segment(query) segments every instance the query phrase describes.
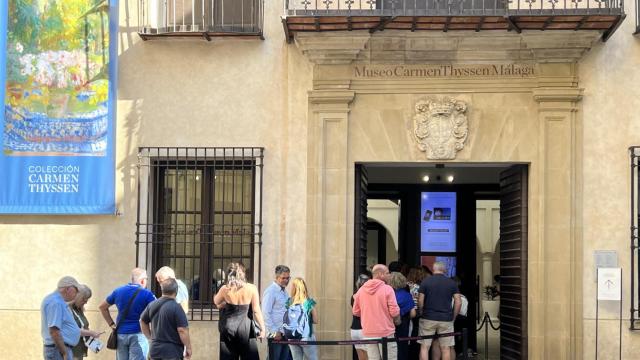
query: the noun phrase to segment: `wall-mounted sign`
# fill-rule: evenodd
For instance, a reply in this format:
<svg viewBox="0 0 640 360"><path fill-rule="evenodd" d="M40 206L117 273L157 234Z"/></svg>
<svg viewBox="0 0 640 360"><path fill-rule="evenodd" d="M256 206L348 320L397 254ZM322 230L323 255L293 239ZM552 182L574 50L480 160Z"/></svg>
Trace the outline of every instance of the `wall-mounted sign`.
<svg viewBox="0 0 640 360"><path fill-rule="evenodd" d="M3 50L0 60L0 97L5 100L0 122L0 213L63 214L115 214L114 165L114 132L116 100L117 21L118 1L72 0L53 0L27 1L9 0L0 4L0 46Z"/></svg>
<svg viewBox="0 0 640 360"><path fill-rule="evenodd" d="M505 63L507 64L445 64L423 65L355 65L354 70L353 77L363 79L405 78L415 79L422 78L474 78L497 77L507 77L526 78L535 76L535 66L531 64Z"/></svg>
<svg viewBox="0 0 640 360"><path fill-rule="evenodd" d="M598 289L597 300L604 300L621 301L621 268L598 268Z"/></svg>

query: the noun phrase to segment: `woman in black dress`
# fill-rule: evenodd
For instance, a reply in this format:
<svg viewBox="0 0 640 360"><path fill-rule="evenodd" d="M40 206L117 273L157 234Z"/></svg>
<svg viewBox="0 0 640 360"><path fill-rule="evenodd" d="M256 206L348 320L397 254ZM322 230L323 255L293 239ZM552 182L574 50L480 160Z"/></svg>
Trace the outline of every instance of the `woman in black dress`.
<svg viewBox="0 0 640 360"><path fill-rule="evenodd" d="M256 338L264 339L264 331L257 331L252 324L254 319L261 329L265 329L264 321L261 310L258 291L255 285L246 282L245 269L241 263L230 263L227 269L227 283L221 287L214 297L214 303L220 311L219 327L220 339L220 360L250 360L259 359Z"/></svg>

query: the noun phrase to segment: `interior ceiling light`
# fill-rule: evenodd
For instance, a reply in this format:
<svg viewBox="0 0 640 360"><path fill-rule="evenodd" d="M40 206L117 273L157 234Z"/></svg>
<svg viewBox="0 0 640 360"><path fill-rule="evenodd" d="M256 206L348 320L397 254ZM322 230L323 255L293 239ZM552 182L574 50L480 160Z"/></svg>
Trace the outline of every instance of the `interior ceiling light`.
<svg viewBox="0 0 640 360"><path fill-rule="evenodd" d="M454 180L454 176L452 175L448 175L447 177L447 181L450 183L452 183Z"/></svg>
<svg viewBox="0 0 640 360"><path fill-rule="evenodd" d="M429 179L429 175L424 175L422 178L423 182L429 182L430 178Z"/></svg>

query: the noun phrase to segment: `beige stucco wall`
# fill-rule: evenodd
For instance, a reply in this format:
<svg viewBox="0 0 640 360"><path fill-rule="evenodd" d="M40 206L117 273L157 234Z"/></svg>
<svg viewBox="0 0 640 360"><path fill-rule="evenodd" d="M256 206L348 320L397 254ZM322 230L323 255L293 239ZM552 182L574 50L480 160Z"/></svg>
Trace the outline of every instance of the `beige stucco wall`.
<svg viewBox="0 0 640 360"><path fill-rule="evenodd" d="M40 315L39 308L42 298L54 289L58 278L69 273L92 288L93 296L87 306L90 323L97 329L108 329L97 311L97 305L116 286L126 283L135 264L136 176L137 148L141 146L265 146L263 209L263 287L269 284L272 270L278 263L288 263L296 276L305 276L305 258L304 233L306 218L305 194L306 128L306 90L310 88L311 73L309 64L295 49L286 44L280 19L283 7L282 1L266 1L265 6L264 41L256 39L215 38L211 41L180 39L143 42L137 34L137 1L120 1L120 32L117 38L119 57L116 150L116 198L119 216L0 216L0 272L6 280L9 291L0 301L0 345L4 348L2 359L41 359ZM195 359L216 358L218 351L217 322L191 322ZM113 359L114 352L106 350L94 358Z"/></svg>
<svg viewBox="0 0 640 360"><path fill-rule="evenodd" d="M636 2L626 2L625 7L629 16L613 36L605 43L598 43L584 58L580 64L580 84L585 89L583 103L583 168L581 172L583 179L583 200L581 224L583 228L583 256L584 260L583 283L584 308L583 312L584 350L585 358L595 358L596 286L594 264L594 250L617 250L619 265L622 269L623 284L622 309L622 359L636 359L640 353L640 332L629 331L630 285L630 178L628 147L640 144L640 115L634 110L640 106L637 85L640 80L640 38L631 35L635 30ZM620 325L619 302L602 301L599 308L598 359L618 359Z"/></svg>
<svg viewBox="0 0 640 360"><path fill-rule="evenodd" d="M363 82L352 99L310 100L306 92L314 88L312 79L341 78L351 73L348 66L326 67L313 65L298 47L285 43L281 22L282 1L265 1L265 41L234 39L141 41L136 33L136 2L121 1L119 51L116 187L119 216L0 216L0 273L4 275L8 291L0 299L0 345L4 349L2 358L31 359L40 358L39 307L41 299L53 289L58 278L70 273L93 289L94 296L88 304L89 320L99 329L106 329L97 312L97 304L115 287L125 282L135 262L136 154L138 146L265 146L264 191L263 286L269 283L270 271L277 263L288 263L294 275L308 277L312 293L320 297L320 335L326 338L344 337L349 316L346 296L351 280L347 271L352 267L353 171L354 161L425 161L409 139L410 113L415 101L429 95L451 95L471 103L469 140L456 161L519 161L531 163L529 236L530 264L530 347L535 347L531 359L591 358L594 350L595 286L593 279L593 250L617 249L622 268L629 269L628 216L629 169L626 147L640 144L640 119L634 112L640 105L635 89L639 81L640 40L631 36L634 25L630 17L607 43L597 43L577 66L549 66L544 69L556 75L579 76L577 87L585 88L574 129L572 163L564 157L543 173L543 164L549 154L566 151L566 137L554 137L554 133L573 134L565 128L545 128L546 115L541 115L530 84L511 87L513 83L443 83L430 89L417 83L399 90L399 84L375 85L379 90L369 91ZM192 327L195 359L217 358L217 322L193 322ZM602 324L599 358L616 358L617 306L601 306ZM349 150L342 153L328 151L327 166L320 170L315 161L318 132L313 129L319 118L331 125L320 132L333 139L330 144ZM625 322L623 332L623 358L633 358L640 350L639 335L630 333ZM568 186L558 174L571 174L572 198L543 198L544 189ZM546 286L556 277L561 279L553 285L579 282L580 298L566 302L553 295L566 294L566 289ZM552 239L578 239L570 250L580 252L569 261L562 260L563 247L548 247ZM559 335L554 333L553 319L577 313L573 329L562 328ZM624 285L623 317L628 318L628 285ZM568 224L544 227L544 220L553 221L555 216ZM340 243L315 241L336 235ZM335 281L344 285L337 294L330 290ZM331 193L325 198L316 190L321 185ZM111 351L92 358L113 358ZM627 13L634 14L633 3L627 3ZM544 138L561 143L552 142L543 147Z"/></svg>

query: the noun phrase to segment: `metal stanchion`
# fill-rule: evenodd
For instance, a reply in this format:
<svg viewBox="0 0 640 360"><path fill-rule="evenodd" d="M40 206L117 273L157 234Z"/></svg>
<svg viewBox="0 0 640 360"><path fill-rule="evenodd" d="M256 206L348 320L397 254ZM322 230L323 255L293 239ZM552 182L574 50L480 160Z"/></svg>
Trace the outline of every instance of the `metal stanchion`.
<svg viewBox="0 0 640 360"><path fill-rule="evenodd" d="M270 338L266 339L269 347L268 354L272 360L274 354L273 347L274 344L287 345L299 345L304 346L308 345L327 346L352 346L358 344L368 344L380 347L381 357L382 360L389 360L389 343L394 343L428 339L435 339L440 337L455 336L462 336L463 340L463 349L464 353L463 358L468 359L468 329L464 329L460 332L455 332L425 336L392 338L385 337L372 339L360 340L339 340L335 341L329 340L316 340L312 341L290 340L277 340Z"/></svg>
<svg viewBox="0 0 640 360"><path fill-rule="evenodd" d="M488 359L489 353L489 338L488 340L489 332L489 325L485 323L485 359ZM485 312L485 319L489 318L490 319L488 312Z"/></svg>
<svg viewBox="0 0 640 360"><path fill-rule="evenodd" d="M463 328L462 331L462 338L463 342L462 346L463 354L463 360L467 360L468 358L468 330L467 328Z"/></svg>
<svg viewBox="0 0 640 360"><path fill-rule="evenodd" d="M388 360L388 348L387 341L388 341L386 337L383 337L382 340L382 360Z"/></svg>

